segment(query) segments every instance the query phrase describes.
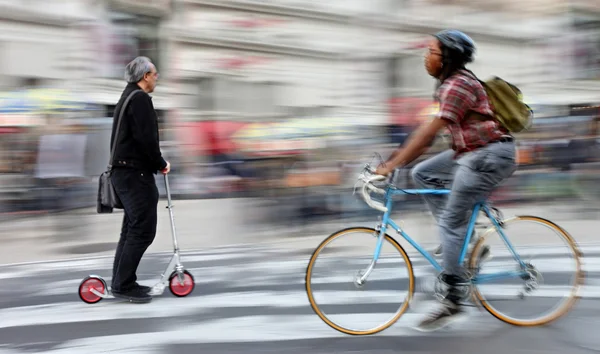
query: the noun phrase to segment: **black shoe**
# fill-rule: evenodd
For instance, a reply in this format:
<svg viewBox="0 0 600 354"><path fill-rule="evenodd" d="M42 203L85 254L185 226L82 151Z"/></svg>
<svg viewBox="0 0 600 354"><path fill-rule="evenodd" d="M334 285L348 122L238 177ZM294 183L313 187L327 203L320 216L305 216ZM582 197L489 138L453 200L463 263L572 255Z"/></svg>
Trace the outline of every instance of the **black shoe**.
<svg viewBox="0 0 600 354"><path fill-rule="evenodd" d="M447 300L443 300L442 307L431 314L425 319L420 322L415 328L420 331L425 332L434 331L442 328L463 317L465 313L459 305L453 302Z"/></svg>
<svg viewBox="0 0 600 354"><path fill-rule="evenodd" d="M137 287L143 292L147 294L148 294L152 291L152 287L141 285L140 285L136 283L136 287Z"/></svg>
<svg viewBox="0 0 600 354"><path fill-rule="evenodd" d="M153 288L148 286L140 285L136 282L133 286L139 288L142 292L146 293L150 293L151 292Z"/></svg>
<svg viewBox="0 0 600 354"><path fill-rule="evenodd" d="M112 293L115 298L121 298L133 303L147 303L151 301L152 297L139 286L127 291L117 291L113 290Z"/></svg>

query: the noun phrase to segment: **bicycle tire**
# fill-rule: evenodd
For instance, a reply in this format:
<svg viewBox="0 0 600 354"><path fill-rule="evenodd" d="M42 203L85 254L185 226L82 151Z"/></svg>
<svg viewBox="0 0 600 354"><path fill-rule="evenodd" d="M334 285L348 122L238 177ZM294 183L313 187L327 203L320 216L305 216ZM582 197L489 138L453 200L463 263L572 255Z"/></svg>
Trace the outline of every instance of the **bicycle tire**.
<svg viewBox="0 0 600 354"><path fill-rule="evenodd" d="M305 277L305 288L311 308L319 318L332 328L340 332L351 335L370 335L378 333L388 328L396 322L408 309L414 293L415 284L415 280L413 267L409 257L402 246L392 237L385 233L385 240L390 242L401 255L407 267L409 284L408 293L406 299L394 316L389 320L381 325L369 330L362 331L345 328L335 323L325 316L316 302L312 293L311 282L313 266L320 252L332 241L349 233L354 232L379 233L376 229L365 227L352 227L340 230L333 233L324 240L313 252L307 266Z"/></svg>
<svg viewBox="0 0 600 354"><path fill-rule="evenodd" d="M541 223L555 230L566 242L572 252L576 262L576 274L573 288L570 292L570 298L562 305L555 310L540 318L529 320L517 320L506 315L497 310L489 304L484 297L476 284L473 287L473 300L484 308L489 313L496 318L510 325L521 327L532 327L545 325L555 321L564 316L570 311L580 298L578 293L584 282L585 277L584 272L581 268L581 263L582 253L573 237L561 227L549 220L535 216L523 215L510 218L503 221L504 224L520 221L532 221ZM479 255L481 247L485 244L485 239L488 232L497 230L492 226L477 242L474 247L469 260L469 266L475 270L478 266Z"/></svg>

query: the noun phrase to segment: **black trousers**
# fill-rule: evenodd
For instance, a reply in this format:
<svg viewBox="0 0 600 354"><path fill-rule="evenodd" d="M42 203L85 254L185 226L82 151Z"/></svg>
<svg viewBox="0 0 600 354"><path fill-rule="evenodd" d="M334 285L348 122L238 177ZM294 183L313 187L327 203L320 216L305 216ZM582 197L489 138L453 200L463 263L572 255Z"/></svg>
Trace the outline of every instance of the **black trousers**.
<svg viewBox="0 0 600 354"><path fill-rule="evenodd" d="M127 291L135 287L137 278L136 272L143 255L155 238L157 225L157 206L159 198L159 193L152 173L125 168L114 168L112 176L112 182L117 195L120 199L124 209L124 214L119 242L117 247L113 266L112 289L116 291Z"/></svg>

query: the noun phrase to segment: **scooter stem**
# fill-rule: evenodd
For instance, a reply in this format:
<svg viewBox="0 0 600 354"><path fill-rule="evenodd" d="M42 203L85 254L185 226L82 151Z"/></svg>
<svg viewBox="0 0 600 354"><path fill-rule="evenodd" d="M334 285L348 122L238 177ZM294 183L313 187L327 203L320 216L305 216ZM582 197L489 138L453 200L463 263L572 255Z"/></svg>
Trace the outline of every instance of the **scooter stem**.
<svg viewBox="0 0 600 354"><path fill-rule="evenodd" d="M168 205L167 204L167 209L169 209L169 212L171 227L173 243L175 253L177 253L178 255L179 249L176 235L176 231L174 219L172 208L173 208L170 189L169 185L168 174L164 174L164 178L167 197Z"/></svg>

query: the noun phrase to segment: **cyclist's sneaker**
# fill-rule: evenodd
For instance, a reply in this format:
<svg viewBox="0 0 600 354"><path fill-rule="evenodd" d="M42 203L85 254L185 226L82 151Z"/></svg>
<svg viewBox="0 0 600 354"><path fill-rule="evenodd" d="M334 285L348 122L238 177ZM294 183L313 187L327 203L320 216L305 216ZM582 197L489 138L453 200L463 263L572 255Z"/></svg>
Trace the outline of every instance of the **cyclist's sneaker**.
<svg viewBox="0 0 600 354"><path fill-rule="evenodd" d="M461 318L465 313L459 304L460 300L465 296L464 290L462 288L469 285L468 281L454 275L441 273L439 277L439 281L445 283L448 287L448 291L441 303L442 303L442 307L434 312L416 326L416 329L422 331L433 331L444 327L452 322Z"/></svg>
<svg viewBox="0 0 600 354"><path fill-rule="evenodd" d="M433 331L440 329L463 317L465 313L463 309L459 305L447 300L443 300L442 307L433 312L425 319L420 322L415 328L420 331L426 332Z"/></svg>
<svg viewBox="0 0 600 354"><path fill-rule="evenodd" d="M437 248L433 250L433 255L437 257L441 256L442 254L442 245L440 244Z"/></svg>

